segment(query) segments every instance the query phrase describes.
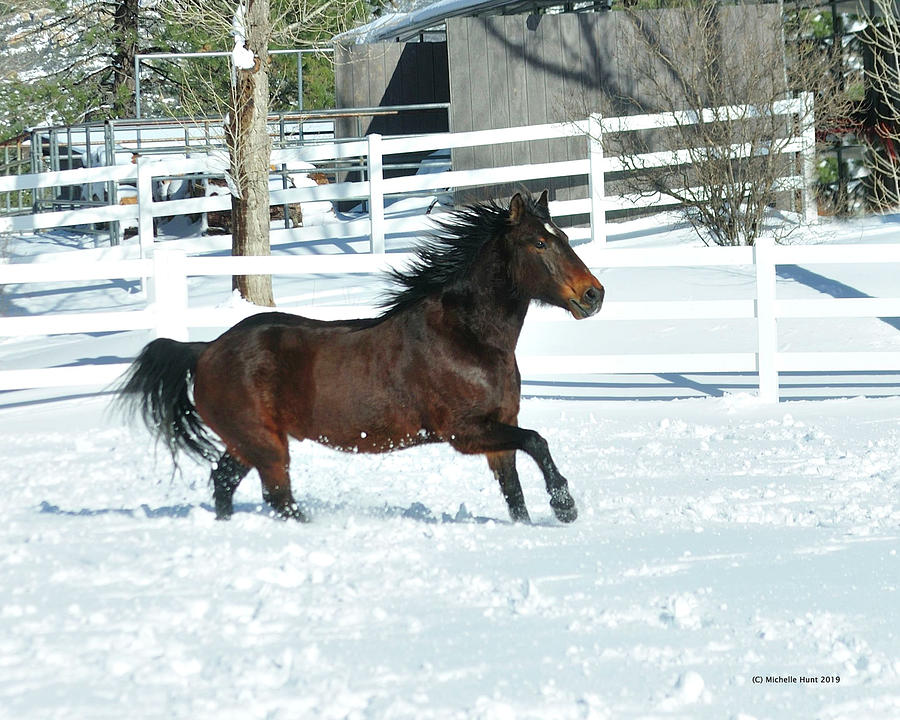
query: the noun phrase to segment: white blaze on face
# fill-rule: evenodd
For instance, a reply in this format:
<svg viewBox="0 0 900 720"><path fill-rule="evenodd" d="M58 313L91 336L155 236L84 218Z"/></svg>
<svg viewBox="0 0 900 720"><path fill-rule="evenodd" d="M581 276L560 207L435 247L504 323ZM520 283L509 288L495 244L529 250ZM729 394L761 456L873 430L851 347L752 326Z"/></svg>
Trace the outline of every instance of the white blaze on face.
<svg viewBox="0 0 900 720"><path fill-rule="evenodd" d="M559 231L555 228L549 223L545 222L544 227L548 234L554 237L561 238Z"/></svg>

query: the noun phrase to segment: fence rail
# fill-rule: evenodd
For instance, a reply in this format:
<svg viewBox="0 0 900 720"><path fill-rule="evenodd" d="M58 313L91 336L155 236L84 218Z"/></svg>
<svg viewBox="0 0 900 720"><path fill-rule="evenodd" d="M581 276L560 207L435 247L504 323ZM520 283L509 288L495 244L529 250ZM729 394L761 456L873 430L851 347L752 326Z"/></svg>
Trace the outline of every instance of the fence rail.
<svg viewBox="0 0 900 720"><path fill-rule="evenodd" d="M522 355L519 363L524 376L556 375L563 365L567 374L736 372L758 374L760 399L769 402L778 401L779 373L802 371L871 371L900 372L900 352L783 352L778 350L777 321L781 318L900 317L900 298L829 298L802 300L779 300L776 295L775 273L777 265L841 263L900 263L900 244L807 246L779 246L764 238L755 247L619 249L587 246L583 254L591 269L628 268L750 266L756 270L756 299L701 301L656 301L608 302L593 323L617 320L689 320L723 318L754 319L757 329L757 351L682 354ZM190 328L227 327L256 310L252 308L189 308L187 286L189 277L245 274L309 275L369 274L404 265L413 257L408 253L271 257L191 257L180 251L158 247L152 258L108 263L73 262L65 264L0 265L0 283L150 277L150 302L146 308L116 312L56 314L24 318L0 318L0 337L105 331L150 330L156 335L186 340ZM126 363L105 365L0 371L0 390L41 387L107 384L115 380L127 367ZM313 306L289 310L325 320L376 313L375 307ZM529 315L529 322L559 322L560 312L535 307Z"/></svg>
<svg viewBox="0 0 900 720"><path fill-rule="evenodd" d="M385 238L392 235L429 230L429 217L392 218L385 215L385 196L577 175L590 177L588 198L550 204L554 215L591 215L591 227L571 229L572 239L592 239L582 250L591 268L689 266L754 266L757 296L752 300L608 303L599 317L603 320L755 319L758 337L757 351L678 354L548 356L533 354L520 357L525 375L555 374L563 361L568 373L661 373L722 372L758 373L761 398L777 401L779 372L802 370L869 370L900 371L900 353L784 353L777 350L777 319L793 317L880 317L900 315L900 298L868 298L786 301L776 298L775 269L778 264L878 262L900 263L900 245L791 247L760 240L756 247L616 249L606 247L605 213L622 203L665 204L671 199L606 196L604 174L621 166L620 159L603 156L602 134L662 126L686 119L674 113L626 118L592 117L577 123L399 138L371 136L363 140L277 150L272 154L272 164L315 163L357 158L366 159L366 179L271 192L271 204L356 199L368 202L369 216L348 222L272 232L291 241L368 236L372 253L351 255L316 255L261 257L193 257L154 242L153 219L159 217L231 208L229 196L161 201L153 200L153 178L195 173L224 173L225 156L189 158L140 158L136 164L0 178L0 193L90 183L134 183L138 204L73 209L0 219L0 232L17 232L97 222L132 221L138 225L141 259L97 262L80 261L70 252L61 263L0 264L0 284L74 281L94 279L148 279L149 301L145 307L117 312L57 314L0 319L0 337L107 331L149 330L158 336L186 338L190 327L227 327L253 310L190 308L186 281L193 276L264 274L290 275L367 274L406 264L409 254L385 253ZM574 136L588 136L587 158L562 162L384 178L386 155ZM0 390L55 386L104 384L113 381L127 365L115 364L0 371ZM803 125L785 147L798 154L803 171L799 178L783 178L786 185L805 189L804 211L811 213L810 177L813 155L811 126ZM291 310L327 320L375 309L310 307ZM775 111L796 114L809 121L810 99L806 96L780 104ZM530 314L529 322L554 322L539 307ZM685 160L676 150L667 156L672 163ZM727 113L747 112L745 107L718 109Z"/></svg>
<svg viewBox="0 0 900 720"><path fill-rule="evenodd" d="M364 168L365 179L310 187L275 190L270 193L271 206L316 201L364 201L369 210L366 224L357 221L353 232L370 237L371 252L384 252L386 237L426 228L422 222L414 228L407 217L399 226L385 212L385 197L447 191L556 178L588 177L590 191L585 199L553 203L550 210L557 216L591 215L591 228L571 228L570 237L605 242L605 213L623 207L650 208L678 203L667 195L605 195L605 174L642 164L646 166L683 165L692 159L687 150L673 150L627 160L620 157L603 155L604 134L629 132L698 120L679 112L616 118L603 118L597 114L578 122L406 137L384 137L374 134L362 139L276 149L271 155L272 166L289 168L298 164L327 165L352 161ZM220 196L160 201L153 198L154 179L185 175L222 176L228 171L226 154L220 151L189 158L167 157L142 157L132 164L0 177L0 194L82 185L107 187L99 194L110 199L96 207L72 207L49 212L0 217L0 232L23 232L97 223L137 223L141 247L147 256L154 239L153 218L230 209L230 197ZM575 137L587 137L587 153L584 159L393 177L384 177L392 156L452 149ZM804 192L803 211L809 221L816 215L813 195L814 141L811 96L807 94L777 103L767 112L796 116L795 135L782 138L776 151L799 156L802 173L781 178L778 186ZM324 226L300 227L273 232L273 241L301 242L322 236L347 237L347 221ZM750 117L761 112L747 105L708 109L702 116L703 121L724 117ZM116 188L129 184L136 192L135 204L118 205ZM735 158L746 156L749 149L737 146L732 150ZM115 149L110 147L106 155L114 162Z"/></svg>

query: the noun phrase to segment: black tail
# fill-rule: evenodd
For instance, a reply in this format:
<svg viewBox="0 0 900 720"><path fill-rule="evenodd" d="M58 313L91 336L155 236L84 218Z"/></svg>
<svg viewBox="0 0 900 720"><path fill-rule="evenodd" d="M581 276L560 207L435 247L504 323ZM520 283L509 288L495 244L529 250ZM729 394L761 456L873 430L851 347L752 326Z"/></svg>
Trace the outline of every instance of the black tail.
<svg viewBox="0 0 900 720"><path fill-rule="evenodd" d="M117 404L130 416L139 415L151 432L159 439L163 439L175 459L178 451L182 450L196 458L215 462L221 454L208 428L204 424L191 400L191 378L195 371L199 355L208 343L185 343L161 337L147 344L126 373L117 391Z"/></svg>

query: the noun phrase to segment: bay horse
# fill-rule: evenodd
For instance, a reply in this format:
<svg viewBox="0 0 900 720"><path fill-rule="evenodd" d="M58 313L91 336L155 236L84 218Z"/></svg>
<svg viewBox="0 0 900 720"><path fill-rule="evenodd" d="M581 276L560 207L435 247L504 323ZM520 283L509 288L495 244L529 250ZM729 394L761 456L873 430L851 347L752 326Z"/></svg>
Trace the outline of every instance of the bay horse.
<svg viewBox="0 0 900 720"><path fill-rule="evenodd" d="M257 468L265 499L280 517L308 520L293 498L289 473L288 438L309 439L343 451L378 453L429 443L445 442L463 454L484 454L505 498L512 521L530 522L516 468L516 450L528 453L543 473L552 509L561 522L573 522L578 515L574 500L540 433L518 427L521 382L514 351L531 301L562 307L579 320L595 314L603 304L604 288L571 248L566 234L550 219L546 190L537 201L517 193L506 208L493 202L457 210L418 252L416 261L405 271L392 271L396 286L377 318L326 322L274 311L249 316L211 342L182 342L161 338L147 344L125 375L117 398L131 413L140 415L152 433L166 442L174 458L180 449L213 464L211 478L217 519L232 516L234 491L251 468Z"/></svg>

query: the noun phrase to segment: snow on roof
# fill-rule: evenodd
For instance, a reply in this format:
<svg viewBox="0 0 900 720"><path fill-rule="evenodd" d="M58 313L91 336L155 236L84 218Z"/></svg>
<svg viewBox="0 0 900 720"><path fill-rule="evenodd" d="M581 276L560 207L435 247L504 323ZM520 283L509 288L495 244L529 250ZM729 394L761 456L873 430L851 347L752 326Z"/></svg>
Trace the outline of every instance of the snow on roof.
<svg viewBox="0 0 900 720"><path fill-rule="evenodd" d="M335 36L334 42L344 44L360 44L390 41L405 41L428 29L442 26L448 18L452 17L491 14L499 14L500 10L507 13L531 10L538 7L557 6L561 5L561 0L437 0L436 2L401 12L386 14L367 24Z"/></svg>

